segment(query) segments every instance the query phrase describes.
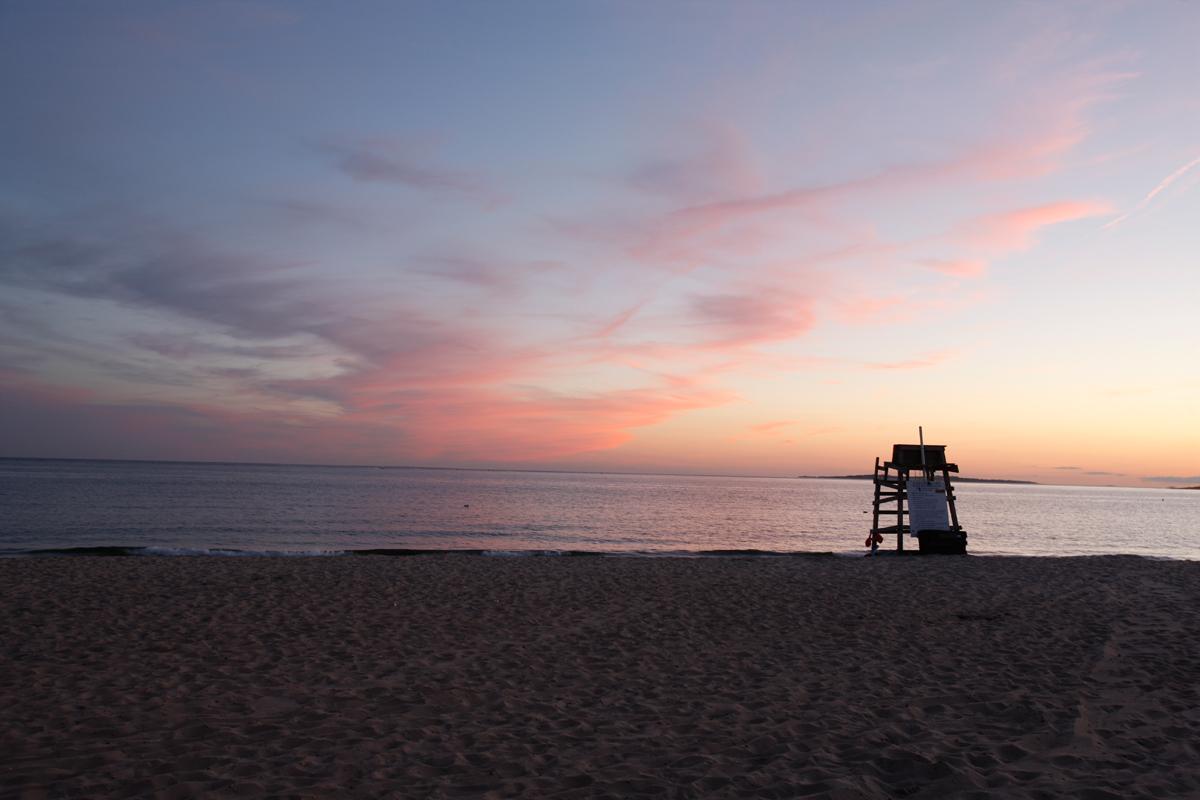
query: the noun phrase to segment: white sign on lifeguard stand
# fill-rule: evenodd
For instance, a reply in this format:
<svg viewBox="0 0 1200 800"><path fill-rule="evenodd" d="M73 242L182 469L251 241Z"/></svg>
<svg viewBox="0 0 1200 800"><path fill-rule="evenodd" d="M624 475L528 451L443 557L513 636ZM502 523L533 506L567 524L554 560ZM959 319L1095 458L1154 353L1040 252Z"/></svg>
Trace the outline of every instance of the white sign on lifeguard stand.
<svg viewBox="0 0 1200 800"><path fill-rule="evenodd" d="M907 482L910 530L915 533L926 530L949 530L948 510L945 487L941 479L928 480L923 478L910 478Z"/></svg>

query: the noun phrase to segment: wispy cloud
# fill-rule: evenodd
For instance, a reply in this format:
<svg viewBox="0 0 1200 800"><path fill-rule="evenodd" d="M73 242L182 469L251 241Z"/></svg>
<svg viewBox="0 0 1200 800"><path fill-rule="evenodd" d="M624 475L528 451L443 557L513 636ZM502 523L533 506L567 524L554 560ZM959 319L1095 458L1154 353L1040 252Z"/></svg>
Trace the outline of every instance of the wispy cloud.
<svg viewBox="0 0 1200 800"><path fill-rule="evenodd" d="M584 347L577 356L536 343L520 343L491 316L459 316L437 308L408 301L405 280L371 286L330 282L302 264L275 261L216 248L199 239L165 230L136 242L80 240L69 235L10 237L3 248L0 285L107 303L195 322L205 333L133 332L122 337L134 349L103 368L111 380L129 377L129 391L111 387L100 393L65 395L39 383L35 369L12 373L4 391L6 419L43 419L45 410L73 402L95 422L122 431L141 415L143 450L116 449L132 458L172 452L183 426L206 431L205 440L237 453L254 449L295 460L297 452L334 452L337 442L346 442L346 452L378 460L399 457L443 461L555 458L626 442L633 430L684 411L728 402L733 395L688 376L645 379L639 387L560 391L540 386L600 353ZM427 273L450 281L507 291L525 290L524 280L553 267L539 262L511 268L467 259L426 260ZM218 376L237 385L239 395L257 399L238 410L196 400L153 407L134 398L149 385L200 383ZM713 303L700 303L721 338L766 335L745 313ZM99 430L80 431L80 442L112 443ZM138 352L162 357L156 364L139 365ZM606 362L626 354L619 348L602 356ZM337 367L314 369L314 358ZM82 353L94 370L102 361ZM291 429L286 447L275 440Z"/></svg>
<svg viewBox="0 0 1200 800"><path fill-rule="evenodd" d="M325 140L313 146L317 151L333 158L338 169L353 180L362 182L391 184L418 190L463 195L494 206L501 198L480 176L459 170L435 166L421 153L421 149L396 138L368 138L355 140Z"/></svg>
<svg viewBox="0 0 1200 800"><path fill-rule="evenodd" d="M632 321L645 305L647 301L643 300L632 305L618 313L602 325L593 335L597 338L606 338L615 334Z"/></svg>
<svg viewBox="0 0 1200 800"><path fill-rule="evenodd" d="M223 343L203 339L197 336L167 332L143 333L130 334L126 339L135 346L174 360L186 360L204 355L233 356L265 360L297 359L308 358L318 354L312 346L299 345Z"/></svg>
<svg viewBox="0 0 1200 800"><path fill-rule="evenodd" d="M699 345L708 348L725 348L799 337L810 330L815 322L809 299L778 291L762 291L751 293L696 294L689 299L690 324L699 330Z"/></svg>
<svg viewBox="0 0 1200 800"><path fill-rule="evenodd" d="M369 214L327 203L306 199L286 198L267 198L262 204L276 216L300 228L310 228L315 225L328 226L350 230L358 234L365 234L378 226L378 222ZM392 220L388 222L391 228L396 228L396 222Z"/></svg>
<svg viewBox="0 0 1200 800"><path fill-rule="evenodd" d="M1113 228L1144 209L1153 201L1155 197L1168 188L1175 182L1200 164L1200 155L1175 170L1163 179L1140 201L1129 211L1122 214L1104 225L1105 229Z"/></svg>
<svg viewBox="0 0 1200 800"><path fill-rule="evenodd" d="M733 126L727 123L710 123L686 128L684 141L696 143L694 149L680 153L677 139L669 154L643 160L635 166L629 177L629 184L638 191L676 201L693 204L717 197L754 192L761 186L762 177L754 161L750 146L745 137Z"/></svg>
<svg viewBox="0 0 1200 800"><path fill-rule="evenodd" d="M562 264L550 261L519 262L497 259L486 259L463 255L416 256L408 262L408 273L478 288L496 294L507 295L519 292L532 282L551 273L561 270Z"/></svg>

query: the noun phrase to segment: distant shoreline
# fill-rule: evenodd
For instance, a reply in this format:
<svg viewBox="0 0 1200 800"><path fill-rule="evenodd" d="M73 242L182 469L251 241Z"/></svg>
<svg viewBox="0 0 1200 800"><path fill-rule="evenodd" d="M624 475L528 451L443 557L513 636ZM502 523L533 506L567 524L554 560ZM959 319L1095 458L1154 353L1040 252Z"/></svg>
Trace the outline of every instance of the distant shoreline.
<svg viewBox="0 0 1200 800"><path fill-rule="evenodd" d="M962 477L954 477L954 483L977 483L1023 485L1041 485L1036 482L1027 480L1005 479ZM868 474L860 474L862 475L818 476L801 475L796 478L803 479L840 480L873 480L875 476Z"/></svg>

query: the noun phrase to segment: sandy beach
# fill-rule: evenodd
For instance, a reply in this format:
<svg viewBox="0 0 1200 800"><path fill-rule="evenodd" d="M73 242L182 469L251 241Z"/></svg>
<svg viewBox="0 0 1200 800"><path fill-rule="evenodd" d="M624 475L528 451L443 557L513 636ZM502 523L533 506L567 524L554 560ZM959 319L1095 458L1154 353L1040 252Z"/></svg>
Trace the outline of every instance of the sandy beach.
<svg viewBox="0 0 1200 800"><path fill-rule="evenodd" d="M852 559L834 557L651 559L420 556L301 558L53 558L0 560L0 790L4 797L918 797L1182 797L1200 794L1200 563L1123 558L1037 559L959 557Z"/></svg>

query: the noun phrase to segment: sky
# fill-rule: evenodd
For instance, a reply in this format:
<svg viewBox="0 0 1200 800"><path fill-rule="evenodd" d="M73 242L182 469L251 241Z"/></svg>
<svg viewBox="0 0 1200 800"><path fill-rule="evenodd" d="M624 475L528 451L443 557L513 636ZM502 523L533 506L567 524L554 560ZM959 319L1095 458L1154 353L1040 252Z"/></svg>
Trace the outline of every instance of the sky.
<svg viewBox="0 0 1200 800"><path fill-rule="evenodd" d="M964 474L1070 484L1162 486L1200 481L1200 5L1192 2L626 3L8 2L0 15L0 455L789 475L863 473L896 442L942 442Z"/></svg>

